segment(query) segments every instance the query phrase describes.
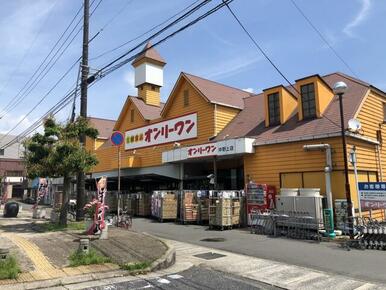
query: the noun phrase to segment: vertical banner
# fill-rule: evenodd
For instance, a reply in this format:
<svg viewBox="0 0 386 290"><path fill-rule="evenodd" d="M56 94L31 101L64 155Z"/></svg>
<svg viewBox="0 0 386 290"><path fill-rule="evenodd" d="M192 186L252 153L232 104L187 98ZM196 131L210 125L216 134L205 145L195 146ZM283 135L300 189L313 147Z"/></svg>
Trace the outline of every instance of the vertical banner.
<svg viewBox="0 0 386 290"><path fill-rule="evenodd" d="M95 226L94 230L94 234L98 233L105 228L105 222L104 218L105 212L105 196L107 192L107 178L105 177L101 177L97 183L97 198L98 202L96 206L96 208L94 220Z"/></svg>

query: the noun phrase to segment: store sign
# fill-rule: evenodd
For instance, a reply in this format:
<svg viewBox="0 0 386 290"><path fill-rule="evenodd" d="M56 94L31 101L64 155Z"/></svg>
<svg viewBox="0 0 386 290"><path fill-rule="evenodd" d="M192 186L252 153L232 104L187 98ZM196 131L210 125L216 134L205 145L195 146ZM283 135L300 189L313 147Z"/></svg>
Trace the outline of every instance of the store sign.
<svg viewBox="0 0 386 290"><path fill-rule="evenodd" d="M128 150L168 143L180 141L197 137L197 113L190 114L150 125L127 131L125 134L125 149Z"/></svg>
<svg viewBox="0 0 386 290"><path fill-rule="evenodd" d="M209 143L180 148L168 151L162 153L162 163L173 162L196 158L202 158L214 156L220 156L240 154L249 153L253 153L254 151L253 145L254 139L248 138L240 138L236 139L232 139Z"/></svg>
<svg viewBox="0 0 386 290"><path fill-rule="evenodd" d="M361 204L361 207L367 209L386 209L386 182L359 182L358 185Z"/></svg>
<svg viewBox="0 0 386 290"><path fill-rule="evenodd" d="M192 146L187 149L187 152L188 158L206 157L211 156L234 154L236 148L234 144L209 143L208 144L204 144L196 146Z"/></svg>

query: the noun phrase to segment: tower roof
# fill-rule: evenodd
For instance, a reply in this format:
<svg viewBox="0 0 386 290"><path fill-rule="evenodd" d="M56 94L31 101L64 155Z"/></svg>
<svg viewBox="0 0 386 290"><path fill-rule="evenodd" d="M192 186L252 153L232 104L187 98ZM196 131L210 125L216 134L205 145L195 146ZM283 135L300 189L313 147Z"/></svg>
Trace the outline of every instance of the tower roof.
<svg viewBox="0 0 386 290"><path fill-rule="evenodd" d="M154 61L157 63L162 65L162 66L166 64L165 60L163 59L156 49L151 47L153 45L149 42L148 42L143 49L141 54L138 55L132 63L133 67L134 66L140 61L144 59L152 61Z"/></svg>

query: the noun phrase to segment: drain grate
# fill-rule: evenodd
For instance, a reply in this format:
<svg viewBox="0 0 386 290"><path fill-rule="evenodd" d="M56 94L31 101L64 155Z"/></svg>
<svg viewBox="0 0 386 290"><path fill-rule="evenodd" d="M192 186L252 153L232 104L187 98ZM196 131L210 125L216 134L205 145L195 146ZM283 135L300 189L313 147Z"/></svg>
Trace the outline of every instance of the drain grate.
<svg viewBox="0 0 386 290"><path fill-rule="evenodd" d="M227 239L220 237L215 237L211 238L205 238L200 240L200 241L209 242L223 242Z"/></svg>
<svg viewBox="0 0 386 290"><path fill-rule="evenodd" d="M207 253L203 253L195 255L194 256L199 258L207 260L211 260L227 256L222 254L210 252L205 252Z"/></svg>

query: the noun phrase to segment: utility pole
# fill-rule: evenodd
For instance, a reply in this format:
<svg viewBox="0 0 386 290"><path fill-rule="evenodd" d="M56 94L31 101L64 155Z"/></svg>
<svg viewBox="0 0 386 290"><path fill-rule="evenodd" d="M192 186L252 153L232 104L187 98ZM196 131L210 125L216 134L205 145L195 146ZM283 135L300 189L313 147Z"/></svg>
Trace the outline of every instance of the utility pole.
<svg viewBox="0 0 386 290"><path fill-rule="evenodd" d="M88 84L87 82L89 69L88 64L88 54L89 32L89 0L84 0L84 6L83 29L83 38L82 61L82 65L81 70L82 74L81 79L81 86L80 109L80 116L87 119L87 94ZM77 180L77 205L76 220L82 220L84 216L83 209L85 202L85 173L82 171L78 173ZM86 137L82 134L80 137L80 141L83 146L85 145Z"/></svg>

